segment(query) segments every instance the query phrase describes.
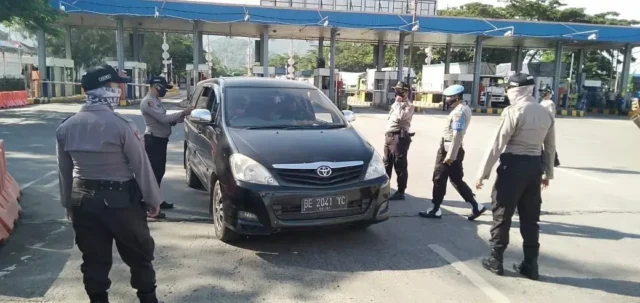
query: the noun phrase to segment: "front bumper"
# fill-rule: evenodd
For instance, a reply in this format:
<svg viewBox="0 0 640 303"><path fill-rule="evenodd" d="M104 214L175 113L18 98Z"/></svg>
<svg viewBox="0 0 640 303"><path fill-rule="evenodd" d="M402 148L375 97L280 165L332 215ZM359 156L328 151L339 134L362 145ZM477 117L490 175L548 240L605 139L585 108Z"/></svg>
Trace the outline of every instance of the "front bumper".
<svg viewBox="0 0 640 303"><path fill-rule="evenodd" d="M265 235L287 230L304 230L347 225L362 222L378 223L388 220L390 212L389 205L390 187L389 180L386 176L377 179L327 188L308 188L258 185L235 181L227 186L222 186L225 215L225 223L227 227L241 234ZM346 209L337 211L310 213L301 213L302 198L322 197L340 195L347 196L348 205ZM254 219L238 215L245 212L255 214Z"/></svg>

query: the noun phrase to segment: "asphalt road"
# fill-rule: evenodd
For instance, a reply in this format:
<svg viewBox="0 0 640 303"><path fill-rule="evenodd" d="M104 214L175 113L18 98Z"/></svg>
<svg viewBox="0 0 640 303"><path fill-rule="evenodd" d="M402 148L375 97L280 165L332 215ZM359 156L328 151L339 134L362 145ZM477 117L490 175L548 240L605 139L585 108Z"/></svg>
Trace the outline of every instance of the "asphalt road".
<svg viewBox="0 0 640 303"><path fill-rule="evenodd" d="M509 269L504 277L493 276L481 268L478 260L488 253L488 239L491 216L487 213L475 222L469 222L463 217L470 211L450 185L444 206L445 215L442 220L431 221L417 217L418 211L428 208L432 189L431 178L439 136L445 120L441 112L436 111L414 117L413 129L417 132L409 153L410 173L407 201L392 202L393 218L366 231L331 231L285 234L245 239L234 245L225 244L213 238L206 193L186 188L182 166L183 128L176 127L170 141L167 173L162 189L166 200L176 203L177 209L168 212L169 220L149 223L156 241L156 265L160 297L167 302L523 302L640 302L640 207L638 196L640 173L638 130L629 120L610 118L558 118L558 148L562 165L548 190L544 192L540 261L541 281L535 282L518 277L511 269L511 264L521 259L521 240L515 219L505 263ZM22 219L12 238L0 251L0 302L86 302L79 268L81 256L73 244L73 232L58 201L54 132L61 120L77 110L79 105L47 105L0 111L0 138L5 140L9 170L23 188ZM478 163L498 122L499 117L478 115L474 117L465 140L467 183L473 184ZM353 124L381 152L386 114L372 109L356 109L357 119ZM113 283L111 291L112 302L135 302L135 293L129 286L129 272L114 250L115 263L111 273ZM137 109L118 109L143 129L142 119ZM477 194L478 200L488 204L492 180Z"/></svg>

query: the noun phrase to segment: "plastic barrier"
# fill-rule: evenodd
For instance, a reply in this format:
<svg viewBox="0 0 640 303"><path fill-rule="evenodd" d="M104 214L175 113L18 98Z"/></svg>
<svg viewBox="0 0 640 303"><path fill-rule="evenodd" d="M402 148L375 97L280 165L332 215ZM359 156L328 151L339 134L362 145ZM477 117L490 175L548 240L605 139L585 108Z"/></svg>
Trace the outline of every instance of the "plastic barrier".
<svg viewBox="0 0 640 303"><path fill-rule="evenodd" d="M21 208L18 202L20 198L20 189L18 184L8 172L6 168L6 162L4 144L3 140L0 140L0 244L5 243L13 231L20 214Z"/></svg>
<svg viewBox="0 0 640 303"><path fill-rule="evenodd" d="M9 108L20 107L28 105L28 96L26 91L13 91L9 92L0 92L0 109Z"/></svg>

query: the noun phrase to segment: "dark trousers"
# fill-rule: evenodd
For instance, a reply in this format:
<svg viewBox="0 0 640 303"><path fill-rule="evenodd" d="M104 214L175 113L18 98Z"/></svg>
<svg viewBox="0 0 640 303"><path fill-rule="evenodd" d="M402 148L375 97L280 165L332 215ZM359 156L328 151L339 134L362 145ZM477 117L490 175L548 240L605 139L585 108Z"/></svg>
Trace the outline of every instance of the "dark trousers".
<svg viewBox="0 0 640 303"><path fill-rule="evenodd" d="M145 144L145 149L147 154L155 176L159 186L160 185L166 169L166 162L167 152L168 138L164 138L156 137L151 134L144 134Z"/></svg>
<svg viewBox="0 0 640 303"><path fill-rule="evenodd" d="M497 169L497 178L492 192L493 224L490 230L491 234L490 244L493 250L504 251L509 243L509 232L516 207L520 218L520 232L522 236L525 255L537 256L539 245L539 221L541 206L541 182L543 171L541 158L537 156L524 156L509 154L502 154L500 158L500 164Z"/></svg>
<svg viewBox="0 0 640 303"><path fill-rule="evenodd" d="M474 196L471 189L463 180L463 162L465 154L464 148L460 147L457 154L457 158L450 164L443 163L447 155L447 152L444 147L444 143L441 143L437 153L435 166L433 174L433 184L432 203L436 206L440 206L446 193L447 181L450 181L454 187L466 202L470 202L474 201Z"/></svg>
<svg viewBox="0 0 640 303"><path fill-rule="evenodd" d="M73 223L76 244L82 253L83 262L81 268L86 292L92 300L104 299L111 284L109 273L112 266L112 248L114 240L117 249L124 263L129 266L131 275L131 286L137 290L140 297L155 297L156 282L155 273L152 263L155 245L148 228L146 211L141 202L141 196L135 180L125 182L91 181L75 179L72 194L72 200L75 205L72 209Z"/></svg>
<svg viewBox="0 0 640 303"><path fill-rule="evenodd" d="M407 186L408 174L408 165L407 156L409 147L411 143L411 138L408 133L403 136L399 133L389 133L385 134L384 156L383 159L387 175L391 178L394 168L397 175L397 186L398 192L404 193Z"/></svg>

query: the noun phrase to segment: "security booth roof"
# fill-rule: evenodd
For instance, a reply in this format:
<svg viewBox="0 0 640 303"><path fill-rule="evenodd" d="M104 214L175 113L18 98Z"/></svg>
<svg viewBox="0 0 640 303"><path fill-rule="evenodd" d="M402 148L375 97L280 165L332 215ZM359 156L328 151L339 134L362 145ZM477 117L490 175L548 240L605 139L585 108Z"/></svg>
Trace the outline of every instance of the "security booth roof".
<svg viewBox="0 0 640 303"><path fill-rule="evenodd" d="M497 47L552 48L561 40L566 48L613 48L627 45L640 46L640 27L635 27L512 20L502 20L433 16L418 16L416 24L412 23L412 16L385 13L317 10L310 9L216 4L198 2L135 0L120 1L106 0L83 0L71 1L49 0L54 7L63 7L69 15L62 21L63 25L116 28L115 18L122 17L125 29L137 29L142 31L193 32L193 19L202 21L201 30L208 34L230 36L259 37L264 27L268 25L270 38L283 39L316 40L320 37L328 38L332 28L338 28L337 40L374 43L381 39L387 43L398 43L401 34L409 34L415 29L415 43L421 45L450 43L457 46L474 46L477 37L483 37L485 47Z"/></svg>

